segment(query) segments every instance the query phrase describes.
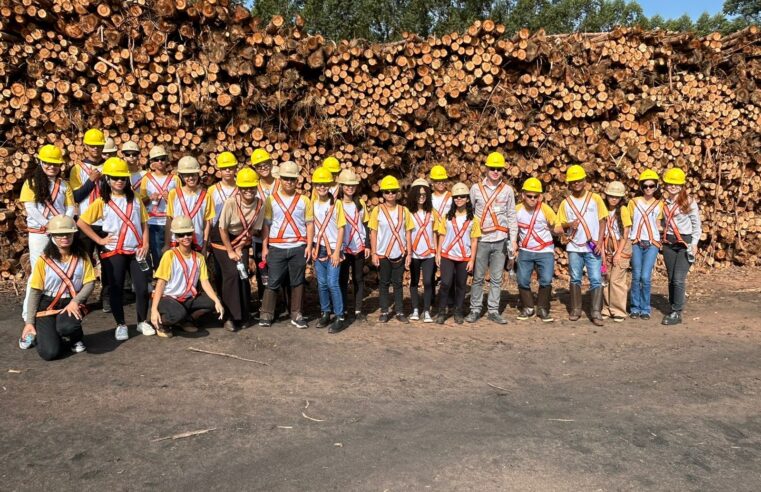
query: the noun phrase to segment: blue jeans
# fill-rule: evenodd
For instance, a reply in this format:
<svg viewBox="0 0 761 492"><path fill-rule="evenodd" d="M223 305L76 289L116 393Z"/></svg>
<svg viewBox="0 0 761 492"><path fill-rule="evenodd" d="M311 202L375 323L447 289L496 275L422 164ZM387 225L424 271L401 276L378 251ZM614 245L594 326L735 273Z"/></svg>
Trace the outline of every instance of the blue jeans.
<svg viewBox="0 0 761 492"><path fill-rule="evenodd" d="M656 246L648 243L644 248L639 242L632 245L632 256L631 261L632 273L631 296L630 302L631 306L630 313L643 314L650 314L651 310L650 302L651 294L651 284L652 274L659 250Z"/></svg>
<svg viewBox="0 0 761 492"><path fill-rule="evenodd" d="M532 273L536 267L540 287L551 286L554 270L554 252L537 252L520 250L517 260L517 280L519 288L524 289L530 289Z"/></svg>
<svg viewBox="0 0 761 492"><path fill-rule="evenodd" d="M157 269L161 258L161 252L164 246L164 237L165 225L149 224L149 247L151 259L151 264L154 271Z"/></svg>
<svg viewBox="0 0 761 492"><path fill-rule="evenodd" d="M569 251L568 255L570 271L570 283L574 285L581 285L584 269L586 266L586 271L590 284L591 289L601 288L602 284L601 274L602 262L602 256L597 256L591 252L575 252Z"/></svg>
<svg viewBox="0 0 761 492"><path fill-rule="evenodd" d="M314 267L317 278L319 298L322 313L331 312L331 303L333 312L337 316L343 316L344 311L343 302L339 281L340 265L336 266L332 266L324 246L319 248L318 259L314 261Z"/></svg>

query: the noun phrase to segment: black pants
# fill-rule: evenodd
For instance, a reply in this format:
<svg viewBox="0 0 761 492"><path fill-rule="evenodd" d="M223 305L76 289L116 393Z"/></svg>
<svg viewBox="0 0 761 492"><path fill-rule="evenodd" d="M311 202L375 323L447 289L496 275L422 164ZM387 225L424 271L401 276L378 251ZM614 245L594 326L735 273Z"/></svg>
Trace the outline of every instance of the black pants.
<svg viewBox="0 0 761 492"><path fill-rule="evenodd" d="M67 346L62 337L68 337L71 345L82 340L83 336L81 321L65 313L58 313L60 314L40 317L36 318L36 349L41 358L48 361L58 358L63 350ZM45 311L54 299L48 296L42 296L40 303L40 309ZM71 298L65 298L58 301L53 309L62 309L70 302Z"/></svg>
<svg viewBox="0 0 761 492"><path fill-rule="evenodd" d="M103 250L103 247L99 245L86 234L82 232L79 232L79 239L82 243L82 247L90 257L90 261L95 265L95 253L98 253L98 257L100 258L100 254ZM108 279L108 274L101 263L100 272L100 283L103 290L107 290L110 288L111 284ZM90 226L95 233L100 237L105 237L109 235L104 232L101 226L93 225L95 226Z"/></svg>
<svg viewBox="0 0 761 492"><path fill-rule="evenodd" d="M273 246L269 248L268 256L267 260L269 276L268 281L268 288L274 290L278 290L284 283L287 278L291 287L299 286L305 282L306 259L304 255L306 250L306 246L300 246L292 248L282 248Z"/></svg>
<svg viewBox="0 0 761 492"><path fill-rule="evenodd" d="M397 259L393 260L386 258L380 259L379 280L380 309L382 313L388 313L389 309L389 288L393 284L394 293L395 311L398 315L403 313L403 289L402 285L405 266L405 256L402 256Z"/></svg>
<svg viewBox="0 0 761 492"><path fill-rule="evenodd" d="M110 282L110 298L113 317L117 324L125 324L125 319L123 301L123 286L126 273L130 273L136 298L136 311L138 323L146 320L148 311L148 272L143 272L138 265L134 255L116 254L102 260L102 268Z"/></svg>
<svg viewBox="0 0 761 492"><path fill-rule="evenodd" d="M687 257L687 248L684 244L663 243L662 252L667 271L669 286L669 301L672 311L678 312L682 312L685 303L686 279L691 266ZM667 241L675 241L676 239L671 236L667 236ZM687 236L682 238L687 242L691 241L691 237Z"/></svg>
<svg viewBox="0 0 761 492"><path fill-rule="evenodd" d="M451 288L454 288L455 311L462 314L468 275L467 268L467 261L454 261L442 257L440 266L441 276L440 288L438 304L441 311L446 308L450 297L449 293Z"/></svg>
<svg viewBox="0 0 761 492"><path fill-rule="evenodd" d="M225 309L225 317L236 322L243 322L248 319L250 294L250 283L248 279L241 279L238 271L236 262L230 259L225 249L212 248L213 253L216 263L219 267L217 271L217 276L221 278L220 284L221 288L217 291ZM241 260L248 269L248 263L249 253L248 248L244 248L241 256Z"/></svg>
<svg viewBox="0 0 761 492"><path fill-rule="evenodd" d="M344 304L344 311L348 312L348 305L347 296L349 277L351 271L354 294L354 309L355 313L361 312L362 308L364 293L364 271L363 271L365 260L364 251L355 254L345 253L345 257L340 266L339 281Z"/></svg>
<svg viewBox="0 0 761 492"><path fill-rule="evenodd" d="M173 297L163 296L159 302L158 309L161 319L162 324L168 327L179 323L185 320L191 315L196 318L214 309L214 303L205 293L201 293L195 297L182 302L180 302Z"/></svg>
<svg viewBox="0 0 761 492"><path fill-rule="evenodd" d="M435 259L433 258L419 259L413 258L411 261L410 280L411 278L410 289L411 301L413 309L419 309L419 282L422 270L422 275L424 291L423 298L423 311L429 311L431 306L434 293L434 281Z"/></svg>

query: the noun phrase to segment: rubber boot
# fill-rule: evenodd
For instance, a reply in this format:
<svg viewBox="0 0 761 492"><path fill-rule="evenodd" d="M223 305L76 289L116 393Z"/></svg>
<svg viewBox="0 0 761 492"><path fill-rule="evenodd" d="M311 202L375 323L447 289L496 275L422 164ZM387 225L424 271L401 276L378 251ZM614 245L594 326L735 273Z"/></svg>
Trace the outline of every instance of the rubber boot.
<svg viewBox="0 0 761 492"><path fill-rule="evenodd" d="M260 326L270 326L274 317L274 312L277 300L277 292L271 289L266 288L263 295L260 312Z"/></svg>
<svg viewBox="0 0 761 492"><path fill-rule="evenodd" d="M526 320L534 316L535 312L534 307L534 300L532 291L529 289L519 288L519 292L520 306L519 313L517 317L518 320Z"/></svg>
<svg viewBox="0 0 761 492"><path fill-rule="evenodd" d="M590 313L591 321L597 326L602 326L604 325L601 313L603 304L603 289L600 287L592 290L591 293L591 309Z"/></svg>
<svg viewBox="0 0 761 492"><path fill-rule="evenodd" d="M570 284L570 309L569 320L576 321L580 319L582 312L582 298L581 287L580 285Z"/></svg>
<svg viewBox="0 0 761 492"><path fill-rule="evenodd" d="M291 318L294 319L298 319L302 317L302 304L304 289L304 284L302 284L291 288L290 310Z"/></svg>
<svg viewBox="0 0 761 492"><path fill-rule="evenodd" d="M537 305L537 314L540 319L544 322L550 322L554 321L550 313L550 303L552 292L552 286L550 285L548 286L540 287L538 292Z"/></svg>

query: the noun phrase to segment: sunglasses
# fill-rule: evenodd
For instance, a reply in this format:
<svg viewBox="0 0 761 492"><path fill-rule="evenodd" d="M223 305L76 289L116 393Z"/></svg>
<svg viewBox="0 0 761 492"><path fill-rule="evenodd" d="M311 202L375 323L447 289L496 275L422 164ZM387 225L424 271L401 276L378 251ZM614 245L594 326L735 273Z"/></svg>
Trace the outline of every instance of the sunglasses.
<svg viewBox="0 0 761 492"><path fill-rule="evenodd" d="M643 188L641 189L653 189L658 187L658 185L657 184L653 184L649 185L644 184L640 186Z"/></svg>
<svg viewBox="0 0 761 492"><path fill-rule="evenodd" d="M69 237L73 236L73 233L51 233L51 236L55 238L58 238Z"/></svg>
<svg viewBox="0 0 761 492"><path fill-rule="evenodd" d="M180 174L180 177L186 180L192 178L200 178L200 175L195 173L187 173L189 174L182 173L184 174Z"/></svg>
<svg viewBox="0 0 761 492"><path fill-rule="evenodd" d="M179 239L193 236L194 233L192 232L183 232L181 233L175 233L175 237Z"/></svg>
<svg viewBox="0 0 761 492"><path fill-rule="evenodd" d="M281 177L280 180L286 182L296 182L297 180L297 178L293 177Z"/></svg>
<svg viewBox="0 0 761 492"><path fill-rule="evenodd" d="M112 181L126 181L130 178L125 177L109 176L109 179Z"/></svg>
<svg viewBox="0 0 761 492"><path fill-rule="evenodd" d="M452 197L456 200L463 199L468 199L469 197L469 195L459 195Z"/></svg>
<svg viewBox="0 0 761 492"><path fill-rule="evenodd" d="M524 197L527 199L537 199L538 197L538 195L532 195L524 194Z"/></svg>
<svg viewBox="0 0 761 492"><path fill-rule="evenodd" d="M320 183L316 184L315 183L315 188L330 188L330 184Z"/></svg>
<svg viewBox="0 0 761 492"><path fill-rule="evenodd" d="M166 158L162 157L158 157L150 159L150 162L162 162L166 161Z"/></svg>
<svg viewBox="0 0 761 492"><path fill-rule="evenodd" d="M397 190L387 190L382 193L385 195L395 195L397 192Z"/></svg>
<svg viewBox="0 0 761 492"><path fill-rule="evenodd" d="M125 152L124 154L126 158L135 157L136 157L140 154L139 153L131 152Z"/></svg>

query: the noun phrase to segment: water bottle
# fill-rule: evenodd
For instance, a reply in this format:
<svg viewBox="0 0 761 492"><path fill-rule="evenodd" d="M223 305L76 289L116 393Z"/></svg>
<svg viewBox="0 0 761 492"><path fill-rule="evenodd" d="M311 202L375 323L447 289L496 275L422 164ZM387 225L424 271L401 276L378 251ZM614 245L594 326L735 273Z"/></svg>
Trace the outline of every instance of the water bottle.
<svg viewBox="0 0 761 492"><path fill-rule="evenodd" d="M695 255L688 249L687 252L687 259L690 264L694 263L696 259Z"/></svg>
<svg viewBox="0 0 761 492"><path fill-rule="evenodd" d="M591 252L597 256L602 256L599 254L595 253L596 243L595 241L591 240L590 239L587 243L587 245L590 249Z"/></svg>
<svg viewBox="0 0 761 492"><path fill-rule="evenodd" d="M259 269L261 280L263 285L266 286L268 285L268 274L267 265L266 261L262 260L257 264L257 268Z"/></svg>
<svg viewBox="0 0 761 492"><path fill-rule="evenodd" d="M146 272L150 271L150 266L144 257L137 257L137 263L141 271Z"/></svg>
<svg viewBox="0 0 761 492"><path fill-rule="evenodd" d="M236 264L236 267L239 273L239 277L244 280L248 279L248 275L247 268L243 261L239 260Z"/></svg>

